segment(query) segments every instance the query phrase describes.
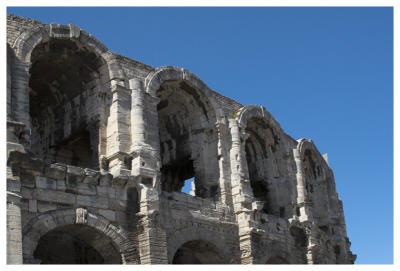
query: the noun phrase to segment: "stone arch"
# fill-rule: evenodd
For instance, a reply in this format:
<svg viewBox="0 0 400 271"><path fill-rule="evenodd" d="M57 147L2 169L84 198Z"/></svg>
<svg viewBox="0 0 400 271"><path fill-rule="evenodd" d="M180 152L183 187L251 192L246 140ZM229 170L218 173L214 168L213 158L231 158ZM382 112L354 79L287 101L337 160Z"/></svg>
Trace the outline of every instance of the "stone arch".
<svg viewBox="0 0 400 271"><path fill-rule="evenodd" d="M216 124L219 118L218 108L210 89L198 78L186 70L169 66L156 69L146 77L145 89L148 94L158 98L157 113L161 166L161 186L163 191L172 192L180 192L186 180L194 180L195 189L194 194L204 198L218 199L220 194L219 184L218 153L217 145L218 139Z"/></svg>
<svg viewBox="0 0 400 271"><path fill-rule="evenodd" d="M94 242L90 244L103 256L106 256L110 253L106 251L113 247L119 254L120 258L119 264L124 262L124 243L127 239L126 234L123 230L115 226L105 218L89 211L83 208L77 208L75 209L66 209L49 211L41 214L32 219L24 226L23 233L23 255L24 263L37 263L38 261L34 256L35 251L42 237L51 232L58 229L62 229L67 227L80 226L96 231L106 237L108 243L104 243Z"/></svg>
<svg viewBox="0 0 400 271"><path fill-rule="evenodd" d="M199 78L195 75L189 71L185 69L172 66L162 66L151 72L147 76L145 80L145 92L154 97L157 97L156 93L164 82L169 81L178 81L182 80L187 82L196 89L204 95L205 95L210 103L212 108L215 112L217 120L222 120L223 116L222 110L216 101L213 94L211 89Z"/></svg>
<svg viewBox="0 0 400 271"><path fill-rule="evenodd" d="M106 62L107 77L115 82L114 84L121 84L125 87L125 74L118 60L116 55L109 51L107 47L104 45L92 35L76 26L72 25L51 24L39 26L28 30L19 35L12 46L15 53L15 60L13 72L14 76L12 90L13 99L12 106L14 121L20 122L24 124L25 128L28 132L31 127L29 116L29 88L29 71L31 64L31 54L36 47L41 44L47 42L51 39L60 40L69 40L83 45L89 48L102 59Z"/></svg>
<svg viewBox="0 0 400 271"><path fill-rule="evenodd" d="M297 150L299 154L300 163L297 163L298 176L301 174L304 184L304 191L307 202L309 202L312 209L312 216L318 227L325 232L329 234L329 223L330 225L329 217L333 214L337 214L339 211L337 207L337 199L333 174L329 166L316 147L312 140L303 138L303 139L298 140Z"/></svg>
<svg viewBox="0 0 400 271"><path fill-rule="evenodd" d="M302 138L296 141L298 142L297 148L301 157L304 157L305 152L308 150L314 152L319 163L325 168L329 168L329 166L318 150L314 143L311 139Z"/></svg>
<svg viewBox="0 0 400 271"><path fill-rule="evenodd" d="M192 241L200 241L211 244L218 252L221 257L224 264L229 264L234 263L233 253L227 245L225 240L220 234L198 228L193 228L191 227L178 231L171 235L167 237L167 242L168 246L167 250L168 254L168 262L172 263L175 255L179 248L185 244Z"/></svg>
<svg viewBox="0 0 400 271"><path fill-rule="evenodd" d="M240 127L244 130L247 126L248 121L253 118L257 118L264 119L266 123L270 124L276 131L283 131L280 125L270 113L266 110L264 106L250 105L243 107L236 113L236 118Z"/></svg>
<svg viewBox="0 0 400 271"><path fill-rule="evenodd" d="M100 42L97 38L76 26L71 24L67 25L57 24L51 24L36 27L24 32L17 38L12 46L18 59L23 63L29 64L31 61L31 54L35 47L41 43L48 41L52 38L57 39L68 39L77 41L89 47L104 60L107 64L110 80L115 80L122 81L124 87L125 85L125 73L117 59L117 56L110 51L104 44Z"/></svg>
<svg viewBox="0 0 400 271"><path fill-rule="evenodd" d="M294 262L296 258L296 257L290 254L288 251L271 247L268 252L258 259L257 262L259 264L291 264L296 262Z"/></svg>
<svg viewBox="0 0 400 271"><path fill-rule="evenodd" d="M70 127L64 124L64 136L46 135L45 145L57 145L60 143L54 143L54 138L62 138L62 149L59 161L51 155L50 162L60 162L72 164L62 159L80 161L81 166L93 168L98 168L99 164L98 157L106 153L106 133L107 119L109 114L108 107L97 106L93 103L109 104L111 97L111 88L115 85L125 86L125 75L116 55L109 51L107 47L90 34L73 25L50 24L37 27L23 32L12 45L16 55L15 62L15 82L12 86L12 109L15 120L25 125L25 137L29 138L27 147L43 145L31 140L38 137L31 134L34 126L32 122L31 113L32 104L30 91L32 74L31 73L37 65L32 61L33 53L43 47L39 60L45 57L52 43L60 43L59 47L53 44L53 48L61 48L70 50L71 46L75 46L71 54L82 52L93 55L90 59L84 59L77 69L78 73L82 67L90 75L81 78L92 78L81 82L77 78L73 80L64 79L65 82L76 81L77 86L81 83L86 83L86 90L82 89L79 96L85 95L89 88L93 89L89 100L92 106L80 104L81 108L96 108L96 114L80 113L83 117L89 116L94 119L90 121L90 125L81 125L77 134L69 136ZM46 117L36 117L43 122L52 123L61 116L70 116L67 114L57 113L40 109L41 114L46 114ZM60 97L59 90L53 91L63 86L60 80L51 81L43 83L56 96ZM85 156L74 158L77 154L71 153L70 142L81 142L72 148L80 149L90 144ZM48 57L47 62L49 67L62 59L62 53L58 59ZM59 128L41 128L41 131L55 129ZM63 73L59 72L58 76L62 79ZM65 140L65 136L71 137L69 141ZM35 153L44 153L41 149ZM96 64L91 62L96 57ZM38 73L44 76L46 72ZM38 78L38 82L45 81ZM71 99L70 103L77 103ZM59 108L61 112L67 110ZM82 97L75 96L78 98L82 101ZM73 107L71 112L76 112ZM72 59L67 57L65 61ZM63 67L62 63L57 67ZM62 106L68 106L65 102ZM75 136L81 139L71 138ZM66 95L67 91L61 94ZM86 160L90 162L81 162Z"/></svg>
<svg viewBox="0 0 400 271"><path fill-rule="evenodd" d="M292 208L291 209L290 189L278 184L278 181L286 181L285 177L285 158L287 149L283 142L286 140L281 140L285 135L279 124L263 106L250 105L240 109L236 114L236 119L242 132L243 151L245 155L247 168L247 172L254 198L262 203L261 212L282 217L287 217L291 216ZM282 191L282 189L287 189L287 191Z"/></svg>

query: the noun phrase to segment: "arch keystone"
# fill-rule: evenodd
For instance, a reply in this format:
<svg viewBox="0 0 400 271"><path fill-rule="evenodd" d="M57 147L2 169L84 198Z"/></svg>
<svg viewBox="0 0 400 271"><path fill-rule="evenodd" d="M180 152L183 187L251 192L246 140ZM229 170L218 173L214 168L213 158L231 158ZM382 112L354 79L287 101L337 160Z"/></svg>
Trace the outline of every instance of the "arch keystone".
<svg viewBox="0 0 400 271"><path fill-rule="evenodd" d="M88 213L86 209L82 208L77 208L76 211L76 215L75 224L87 224L87 217Z"/></svg>

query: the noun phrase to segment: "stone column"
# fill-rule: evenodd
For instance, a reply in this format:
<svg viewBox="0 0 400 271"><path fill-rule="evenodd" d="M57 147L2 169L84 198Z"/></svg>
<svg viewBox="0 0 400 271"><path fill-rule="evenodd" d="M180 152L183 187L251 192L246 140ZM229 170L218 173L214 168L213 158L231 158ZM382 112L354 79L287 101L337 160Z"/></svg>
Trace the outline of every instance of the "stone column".
<svg viewBox="0 0 400 271"><path fill-rule="evenodd" d="M31 128L29 109L29 75L30 63L23 62L16 58L13 58L12 69L10 75L12 72L12 77L7 79L11 80L10 85L10 97L7 97L7 100L11 99L7 107L7 148L10 150L21 150L30 149L30 126Z"/></svg>
<svg viewBox="0 0 400 271"><path fill-rule="evenodd" d="M111 90L112 92L112 103L110 109L110 115L108 119L107 130L107 157L109 172L114 175L114 177L129 175L127 163L129 159L130 137L130 132L129 128L130 124L131 96L131 91L123 86L116 83L112 84Z"/></svg>
<svg viewBox="0 0 400 271"><path fill-rule="evenodd" d="M299 208L300 213L299 220L305 227L308 240L306 254L307 264L314 264L317 255L318 249L318 240L315 239L315 230L313 224L313 220L312 213L310 208L310 204L307 197L307 193L305 185L305 177L301 155L298 149L293 149L293 152L297 170L296 176L297 180L297 208Z"/></svg>
<svg viewBox="0 0 400 271"><path fill-rule="evenodd" d="M13 67L13 73L11 86L12 90L11 104L14 121L19 122L24 124L26 129L29 130L30 128L29 103L29 75L30 63L23 62L18 59L15 59Z"/></svg>
<svg viewBox="0 0 400 271"><path fill-rule="evenodd" d="M130 85L132 98L131 111L131 149L132 165L131 174L140 189L140 211L139 215L143 218L139 221L139 228L143 229L139 231L140 259L142 264L168 264L166 235L164 230L161 226L160 219L160 202L161 186L159 142L158 131L158 124L157 105L160 99L147 95L144 90L143 82L138 79L130 79Z"/></svg>
<svg viewBox="0 0 400 271"><path fill-rule="evenodd" d="M230 156L229 152L231 144L229 137L229 127L224 123L216 123L216 129L218 137L218 154L219 172L219 176L220 198L221 202L231 208L233 208L232 194L231 193L232 189L230 183L230 167L229 169L230 164L229 162Z"/></svg>
<svg viewBox="0 0 400 271"><path fill-rule="evenodd" d="M234 209L239 227L239 237L241 256L241 264L251 264L254 262L252 250L251 230L254 224L252 208L252 193L248 175L244 147L245 141L242 137L245 139L246 135L240 133L240 130L237 121L231 119L229 122L229 126L232 138L232 143L230 155L231 167L231 173L232 193Z"/></svg>
<svg viewBox="0 0 400 271"><path fill-rule="evenodd" d="M296 177L297 179L297 208L300 208L300 216L299 218L300 222L308 221L312 221L312 216L309 204L305 187L305 175L304 173L302 159L299 150L293 148L293 152L296 165L297 169Z"/></svg>

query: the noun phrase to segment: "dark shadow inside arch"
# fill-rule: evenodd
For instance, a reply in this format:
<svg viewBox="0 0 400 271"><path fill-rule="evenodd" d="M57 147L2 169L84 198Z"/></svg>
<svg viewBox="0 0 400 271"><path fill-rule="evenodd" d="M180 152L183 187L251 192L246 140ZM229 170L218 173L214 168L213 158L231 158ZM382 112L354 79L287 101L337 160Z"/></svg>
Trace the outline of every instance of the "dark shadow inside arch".
<svg viewBox="0 0 400 271"><path fill-rule="evenodd" d="M172 263L175 264L226 264L222 255L218 249L212 243L200 240L191 241L187 242L180 247L176 252L173 259Z"/></svg>
<svg viewBox="0 0 400 271"><path fill-rule="evenodd" d="M268 182L270 178L265 166L267 159L272 157L277 147L278 143L270 127L266 124L264 119L259 118L251 118L247 123L246 132L249 136L246 141L245 146L246 158L251 187L255 198L263 203L262 212L269 214L274 214L274 210L272 205L271 192Z"/></svg>
<svg viewBox="0 0 400 271"><path fill-rule="evenodd" d="M194 178L195 191L195 195L200 197L217 199L219 191L218 181L219 177L217 154L217 133L215 128L216 116L214 111L207 97L188 82L182 80L178 81L165 81L155 94L161 99L157 107L160 144L160 151L162 163L161 172L161 182L163 191L172 192L180 192L186 180Z"/></svg>
<svg viewBox="0 0 400 271"><path fill-rule="evenodd" d="M36 46L31 55L31 61L29 85L29 111L31 123L31 150L36 156L45 160L50 163L58 162L95 169L99 167L98 160L99 146L100 108L98 102L98 92L101 87L100 77L104 77L106 73L100 71L106 66L104 60L85 46L73 40L61 39L51 39Z"/></svg>
<svg viewBox="0 0 400 271"><path fill-rule="evenodd" d="M331 229L336 222L331 221L330 214L336 216L339 212L335 199L336 192L333 183L333 177L327 169L323 165L324 162L320 156L315 150L309 149L304 151L303 162L303 166L307 196L311 205L314 220L318 227L326 233L330 235Z"/></svg>
<svg viewBox="0 0 400 271"><path fill-rule="evenodd" d="M40 260L41 264L122 264L121 256L111 239L104 234L97 230L88 226L82 225L70 225L68 226L59 227L47 233L41 237L35 250L33 255L35 258Z"/></svg>

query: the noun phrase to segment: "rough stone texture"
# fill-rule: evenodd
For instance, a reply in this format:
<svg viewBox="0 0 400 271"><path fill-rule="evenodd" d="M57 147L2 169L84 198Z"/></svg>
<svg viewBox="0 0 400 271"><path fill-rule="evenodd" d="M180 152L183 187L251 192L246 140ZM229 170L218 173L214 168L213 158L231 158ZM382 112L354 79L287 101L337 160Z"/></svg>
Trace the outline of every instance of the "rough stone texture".
<svg viewBox="0 0 400 271"><path fill-rule="evenodd" d="M328 164L326 155L322 156L310 139L294 140L283 131L279 124L263 106L244 106L208 88L204 82L186 69L168 66L155 69L147 65L113 53L93 36L73 25L46 24L13 15L7 15L7 260L8 264L29 263L188 264L353 264L356 256L352 254L347 236L342 204L336 191L333 173ZM181 193L184 181L194 179L190 194Z"/></svg>

